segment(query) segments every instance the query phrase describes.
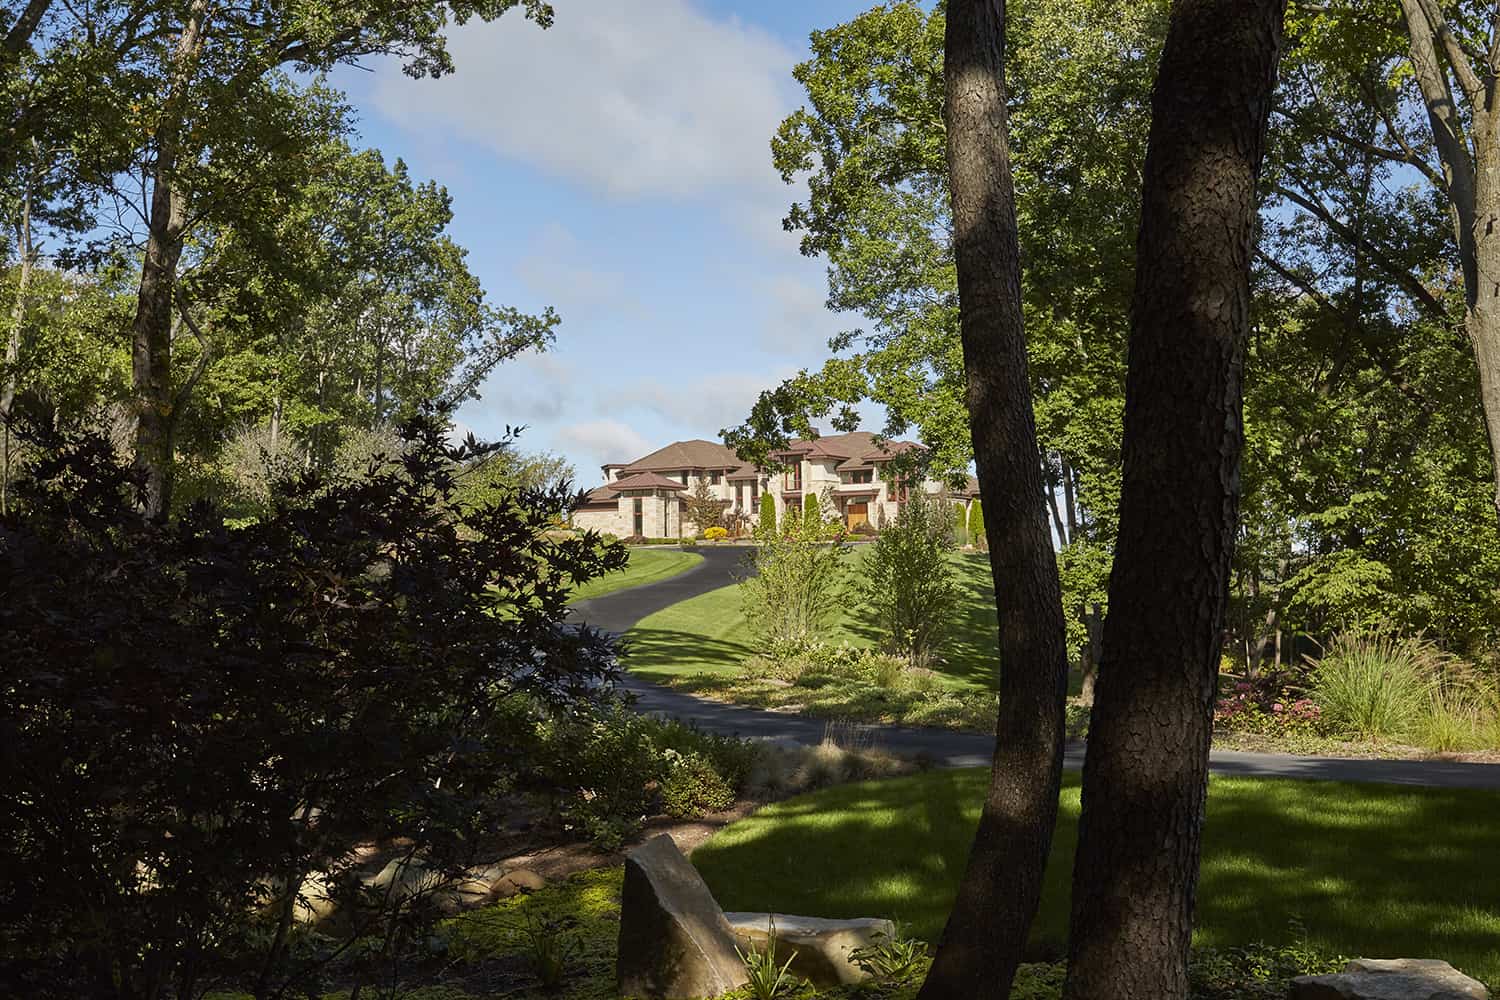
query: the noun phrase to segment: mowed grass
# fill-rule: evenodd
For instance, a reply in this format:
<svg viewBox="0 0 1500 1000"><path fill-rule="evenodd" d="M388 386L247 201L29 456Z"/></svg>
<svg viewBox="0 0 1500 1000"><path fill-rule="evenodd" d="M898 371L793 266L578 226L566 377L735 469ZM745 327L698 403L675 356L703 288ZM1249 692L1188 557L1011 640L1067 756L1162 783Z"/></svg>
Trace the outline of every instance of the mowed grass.
<svg viewBox="0 0 1500 1000"><path fill-rule="evenodd" d="M741 587L737 583L690 599L645 618L626 635L630 648L624 662L628 669L644 678L663 683L679 683L696 676L731 678L739 675L742 663L756 652L742 606ZM950 556L955 565L960 592L955 626L943 654L945 662L937 666L940 684L955 691L985 691L994 688L997 624L988 556L980 553L955 553ZM829 643L875 648L881 640L855 584L851 580L841 593L841 611L830 618L825 637ZM851 571L856 573L869 548L861 545L847 553Z"/></svg>
<svg viewBox="0 0 1500 1000"><path fill-rule="evenodd" d="M1213 947L1293 941L1292 921L1305 926L1309 943L1349 957L1440 957L1494 988L1500 985L1500 881L1494 831L1500 828L1500 793L1311 781L1217 777L1211 783L1194 944ZM881 916L906 922L915 936L935 941L946 919L978 819L988 772L964 769L837 787L774 804L726 828L694 852L693 860L726 910L774 911L831 917ZM1079 808L1078 778L1066 778L1059 824L1031 946L1034 959L1055 959L1064 955L1071 870Z"/></svg>
<svg viewBox="0 0 1500 1000"><path fill-rule="evenodd" d="M623 570L610 573L581 585L574 590L570 603L596 598L615 591L656 582L685 572L703 561L703 557L695 553L679 550L651 549L634 547L629 550L629 561Z"/></svg>

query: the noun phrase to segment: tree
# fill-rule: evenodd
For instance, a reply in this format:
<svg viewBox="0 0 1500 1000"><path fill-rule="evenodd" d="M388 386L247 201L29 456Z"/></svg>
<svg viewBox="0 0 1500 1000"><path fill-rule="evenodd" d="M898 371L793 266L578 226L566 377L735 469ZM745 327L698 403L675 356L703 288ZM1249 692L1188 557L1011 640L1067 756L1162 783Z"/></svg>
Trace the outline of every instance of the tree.
<svg viewBox="0 0 1500 1000"><path fill-rule="evenodd" d="M968 517L967 530L970 543L982 550L986 550L988 546L988 537L986 531L982 500L979 496L971 502Z"/></svg>
<svg viewBox="0 0 1500 1000"><path fill-rule="evenodd" d="M296 88L282 75L283 69L324 70L378 53L402 56L408 74L438 76L452 69L442 32L448 20L492 19L524 3L527 16L546 26L552 10L540 0L458 0L412 4L391 0L345 9L335 5L313 14L298 4L278 2L263 9L222 8L201 0L182 5L161 4L153 34L170 44L142 46L113 70L103 86L123 89L134 98L146 143L137 152L134 176L143 179L139 212L144 237L137 311L132 327L134 409L137 417L136 464L147 477L146 509L155 517L165 516L170 500L176 424L193 386L192 376L179 384L172 365L173 333L180 322L198 338L191 306L181 298L177 275L194 228L215 219L247 222L242 203L285 187L270 180L274 173L312 168L299 147L339 129L337 124L308 119L310 88Z"/></svg>
<svg viewBox="0 0 1500 1000"><path fill-rule="evenodd" d="M964 504L955 502L952 512L953 537L955 546L963 547L968 544L967 516Z"/></svg>
<svg viewBox="0 0 1500 1000"><path fill-rule="evenodd" d="M696 525L700 534L710 528L721 525L725 508L724 502L713 494L706 479L700 476L696 481L693 491L685 497L685 512L687 519Z"/></svg>
<svg viewBox="0 0 1500 1000"><path fill-rule="evenodd" d="M819 498L816 494L809 492L803 497L803 509L802 514L804 525L804 530L815 536L822 533L824 522L822 512L822 505Z"/></svg>
<svg viewBox="0 0 1500 1000"><path fill-rule="evenodd" d="M64 436L36 428L42 455L17 491L21 511L0 520L0 571L11 585L0 605L0 655L8 668L0 700L8 781L0 796L7 869L0 926L0 992L18 996L195 997L229 983L260 998L304 993L321 962L362 942L390 942L409 913L396 906L373 915L361 893L359 845L400 841L433 872L451 875L478 859L465 856L494 824L508 784L540 761L517 717L542 704L570 713L596 699L615 674L608 637L563 624L573 584L624 566L625 550L590 538L554 538L546 529L579 500L564 484L519 491L477 508L457 501L452 471L490 449L446 446L446 418L421 414L405 427L401 462L357 482L330 487L313 474L282 485L268 516L246 528L226 529L223 510L204 502L163 526L136 511L140 482L96 436ZM331 937L295 937L291 922L309 877L357 915ZM88 892L57 893L55 879L90 887Z"/></svg>
<svg viewBox="0 0 1500 1000"><path fill-rule="evenodd" d="M1241 373L1249 324L1249 282L1258 182L1281 42L1285 0L1177 0L1153 93L1129 352L1119 530L1084 777L1083 808L1074 873L1066 998L1073 1000L1187 997L1187 964L1207 783L1207 763L1236 524L1242 431Z"/></svg>
<svg viewBox="0 0 1500 1000"><path fill-rule="evenodd" d="M840 606L843 583L848 573L844 558L848 550L842 543L824 544L821 526L812 527L794 511L787 514L780 530L757 531L755 548L750 557L755 572L741 584L743 612L757 643L758 651L777 659L802 652L821 641L828 621Z"/></svg>
<svg viewBox="0 0 1500 1000"><path fill-rule="evenodd" d="M1067 666L1058 575L1046 521L1022 312L1020 254L1007 134L1004 3L993 0L954 0L948 7L944 47L944 121L967 407L980 488L993 509L987 532L999 623L999 708L990 787L955 902L920 998L1008 998L1037 906L1057 812L1062 764Z"/></svg>
<svg viewBox="0 0 1500 1000"><path fill-rule="evenodd" d="M759 504L759 518L756 532L763 537L768 537L774 535L776 531L776 511L774 498L770 492L762 494Z"/></svg>
<svg viewBox="0 0 1500 1000"><path fill-rule="evenodd" d="M873 611L876 623L889 650L918 667L927 667L939 652L956 616L958 590L949 556L952 546L952 513L946 501L916 490L900 509L894 522L881 532L862 564L862 593L867 607Z"/></svg>

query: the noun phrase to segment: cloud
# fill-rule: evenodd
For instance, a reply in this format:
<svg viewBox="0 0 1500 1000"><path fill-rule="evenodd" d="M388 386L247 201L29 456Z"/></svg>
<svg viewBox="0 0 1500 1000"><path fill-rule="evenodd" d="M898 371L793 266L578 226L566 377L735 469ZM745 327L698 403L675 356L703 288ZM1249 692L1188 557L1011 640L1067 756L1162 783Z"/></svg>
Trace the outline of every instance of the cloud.
<svg viewBox="0 0 1500 1000"><path fill-rule="evenodd" d="M768 33L737 18L715 19L685 0L570 0L545 33L511 16L487 25L477 21L451 32L450 47L459 71L439 81L413 81L389 72L377 78L372 98L383 115L413 130L458 134L503 155L617 197L659 196L678 198L749 189L787 202L770 162L769 138L797 98L790 72L799 55Z"/></svg>
<svg viewBox="0 0 1500 1000"><path fill-rule="evenodd" d="M656 414L676 430L677 439L697 437L716 439L719 430L743 422L761 391L771 388L795 373L788 369L777 373L758 375L734 373L712 374L667 385L655 379L635 380L629 388L613 392L605 401L608 409L635 408Z"/></svg>
<svg viewBox="0 0 1500 1000"><path fill-rule="evenodd" d="M510 425L555 421L567 411L571 402L575 373L570 366L550 354L534 351L527 351L497 368L482 387L480 401L466 406Z"/></svg>
<svg viewBox="0 0 1500 1000"><path fill-rule="evenodd" d="M593 459L597 466L608 462L629 462L650 452L661 444L653 445L632 428L615 420L601 419L572 424L559 428L555 435L557 443L568 453L585 455Z"/></svg>
<svg viewBox="0 0 1500 1000"><path fill-rule="evenodd" d="M629 312L644 318L650 314L649 308L632 292L624 274L591 266L589 250L569 229L555 222L543 226L534 236L517 273L541 297L556 306L567 324L592 317L606 310L612 314Z"/></svg>
<svg viewBox="0 0 1500 1000"><path fill-rule="evenodd" d="M850 314L840 314L830 311L825 304L825 288L821 280L814 280L813 275L782 273L761 281L756 291L765 307L764 326L760 338L763 347L769 351L805 355L811 347L824 348L828 340L839 332L859 325L859 318Z"/></svg>

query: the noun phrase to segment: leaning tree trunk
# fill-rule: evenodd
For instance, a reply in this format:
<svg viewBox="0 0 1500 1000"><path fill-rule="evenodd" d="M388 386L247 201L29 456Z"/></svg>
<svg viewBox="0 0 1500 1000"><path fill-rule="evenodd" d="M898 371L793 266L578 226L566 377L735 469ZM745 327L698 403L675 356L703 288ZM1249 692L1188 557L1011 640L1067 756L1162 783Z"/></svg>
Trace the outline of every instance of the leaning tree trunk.
<svg viewBox="0 0 1500 1000"><path fill-rule="evenodd" d="M165 518L171 499L176 409L183 400L173 397L171 350L175 284L186 224L186 207L175 181L182 124L188 101L188 89L204 44L206 0L195 0L173 55L172 86L157 134L147 238L132 334L132 393L136 425L134 465L145 477L145 513L151 518Z"/></svg>
<svg viewBox="0 0 1500 1000"><path fill-rule="evenodd" d="M947 150L968 406L999 618L999 711L991 782L960 889L920 998L1007 999L1038 900L1058 806L1062 762L1067 665L1059 578L1046 519L1021 308L1019 251L1006 132L1003 0L953 0L947 10L945 60Z"/></svg>
<svg viewBox="0 0 1500 1000"><path fill-rule="evenodd" d="M1187 996L1186 970L1206 796L1208 751L1237 514L1242 438L1241 378L1250 300L1248 282L1259 173L1287 0L1177 0L1153 91L1153 115L1145 170L1127 376L1120 522L1084 776L1083 808L1073 882L1069 972L1064 995L1071 1000L1171 1000Z"/></svg>
<svg viewBox="0 0 1500 1000"><path fill-rule="evenodd" d="M1494 503L1496 515L1500 519L1500 300L1496 296L1500 286L1500 119L1500 108L1486 107L1475 114L1475 219L1473 227L1473 280L1466 284L1465 327L1476 357L1480 394L1491 457L1491 468L1495 486ZM1487 101L1500 101L1492 89Z"/></svg>

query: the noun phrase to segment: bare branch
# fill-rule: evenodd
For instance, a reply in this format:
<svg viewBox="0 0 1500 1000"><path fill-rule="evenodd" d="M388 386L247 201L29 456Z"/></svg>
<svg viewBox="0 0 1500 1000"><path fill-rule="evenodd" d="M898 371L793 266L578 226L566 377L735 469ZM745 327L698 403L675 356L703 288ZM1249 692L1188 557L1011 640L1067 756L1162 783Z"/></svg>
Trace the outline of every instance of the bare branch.
<svg viewBox="0 0 1500 1000"><path fill-rule="evenodd" d="M212 345L192 316L185 292L179 283L177 290L177 309L180 316L200 345L201 353L192 371L174 396L172 409L175 414L185 405L197 383L213 359Z"/></svg>

